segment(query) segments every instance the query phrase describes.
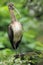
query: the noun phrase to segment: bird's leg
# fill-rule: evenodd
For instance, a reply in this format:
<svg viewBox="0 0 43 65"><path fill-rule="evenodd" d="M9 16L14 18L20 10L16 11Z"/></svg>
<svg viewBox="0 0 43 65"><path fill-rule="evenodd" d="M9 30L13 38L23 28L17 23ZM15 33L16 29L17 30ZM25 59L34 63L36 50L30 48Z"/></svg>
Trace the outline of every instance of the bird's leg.
<svg viewBox="0 0 43 65"><path fill-rule="evenodd" d="M18 52L20 58L21 50L21 46L19 44L18 51Z"/></svg>
<svg viewBox="0 0 43 65"><path fill-rule="evenodd" d="M16 46L16 42L14 45L14 46L16 53L17 54L18 54Z"/></svg>

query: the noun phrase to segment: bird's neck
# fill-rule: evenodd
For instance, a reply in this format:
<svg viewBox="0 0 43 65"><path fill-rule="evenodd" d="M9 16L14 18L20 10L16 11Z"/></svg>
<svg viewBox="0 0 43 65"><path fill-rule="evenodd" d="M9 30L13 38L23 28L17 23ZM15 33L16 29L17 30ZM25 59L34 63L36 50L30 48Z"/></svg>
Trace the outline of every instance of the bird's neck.
<svg viewBox="0 0 43 65"><path fill-rule="evenodd" d="M14 22L16 21L16 18L14 14L14 10L10 10L10 15L13 23Z"/></svg>

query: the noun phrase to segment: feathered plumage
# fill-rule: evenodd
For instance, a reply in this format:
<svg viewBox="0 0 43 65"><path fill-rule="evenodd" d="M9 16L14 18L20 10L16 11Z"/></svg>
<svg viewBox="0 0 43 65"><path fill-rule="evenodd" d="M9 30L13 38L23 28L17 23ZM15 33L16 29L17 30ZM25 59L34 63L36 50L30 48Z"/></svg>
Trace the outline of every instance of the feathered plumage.
<svg viewBox="0 0 43 65"><path fill-rule="evenodd" d="M14 5L12 3L8 3L10 4L8 5L11 17L11 21L12 19L11 23L8 28L8 34L11 44L14 50L15 49L19 46L20 41L21 43L22 35L22 27L21 23L17 21L14 15Z"/></svg>

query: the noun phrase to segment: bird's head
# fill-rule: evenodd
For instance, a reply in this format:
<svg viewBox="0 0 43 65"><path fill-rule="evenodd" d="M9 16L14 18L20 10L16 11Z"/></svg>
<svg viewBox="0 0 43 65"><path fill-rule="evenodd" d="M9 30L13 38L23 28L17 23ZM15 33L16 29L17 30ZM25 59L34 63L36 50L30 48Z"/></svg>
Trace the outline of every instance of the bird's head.
<svg viewBox="0 0 43 65"><path fill-rule="evenodd" d="M9 5L8 6L9 10L15 10L20 17L21 17L21 15L19 11L18 11L14 5L15 4L11 2L7 4Z"/></svg>
<svg viewBox="0 0 43 65"><path fill-rule="evenodd" d="M9 10L12 9L10 10L14 10L14 5L11 1L8 5Z"/></svg>

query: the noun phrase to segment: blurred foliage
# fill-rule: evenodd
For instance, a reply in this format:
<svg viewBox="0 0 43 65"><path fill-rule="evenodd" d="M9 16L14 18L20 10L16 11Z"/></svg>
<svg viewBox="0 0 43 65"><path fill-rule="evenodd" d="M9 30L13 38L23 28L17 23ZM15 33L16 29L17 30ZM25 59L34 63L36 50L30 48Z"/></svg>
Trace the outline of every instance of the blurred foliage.
<svg viewBox="0 0 43 65"><path fill-rule="evenodd" d="M18 1L20 0L2 0L4 1L0 0L0 64L3 65L30 65L32 64L30 62L34 63L32 65L36 65L34 64L38 65L36 63L38 63L38 64L39 65L39 61L40 61L41 64L41 60L43 63L43 52L42 54L43 50L43 0L24 0L26 1L22 0ZM21 43L18 48L17 50L13 50L9 40L7 32L8 32L8 25L10 24L11 20L10 15L7 4L8 4L9 1L14 2L14 6L17 8L20 13L21 17L18 15L16 11L14 11L15 13L15 17L16 15L17 20L21 22L23 26L23 37ZM15 59L14 56L12 56L16 54L16 53L20 54L18 53L26 53L31 51L34 52L38 53L36 55L38 54L38 56L39 57L34 57L34 55L32 56L31 54L31 56L35 58L32 58L32 60L30 60L30 56L29 55L26 56L24 60L21 60L20 58ZM27 60L26 58L29 56L29 57ZM14 58L15 60L15 61L14 63ZM38 61L36 61L37 59Z"/></svg>

